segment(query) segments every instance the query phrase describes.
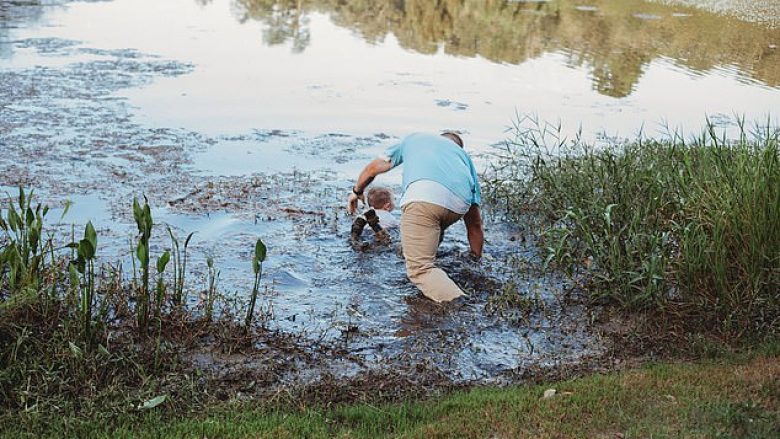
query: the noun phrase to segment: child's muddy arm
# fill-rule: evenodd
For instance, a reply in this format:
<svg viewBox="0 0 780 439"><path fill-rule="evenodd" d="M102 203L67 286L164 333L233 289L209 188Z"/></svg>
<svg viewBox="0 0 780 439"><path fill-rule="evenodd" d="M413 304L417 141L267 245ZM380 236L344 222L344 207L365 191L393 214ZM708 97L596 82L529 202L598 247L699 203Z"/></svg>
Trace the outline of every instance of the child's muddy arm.
<svg viewBox="0 0 780 439"><path fill-rule="evenodd" d="M469 244L471 251L477 258L481 258L484 242L484 234L480 209L478 205L473 204L463 218L466 226Z"/></svg>

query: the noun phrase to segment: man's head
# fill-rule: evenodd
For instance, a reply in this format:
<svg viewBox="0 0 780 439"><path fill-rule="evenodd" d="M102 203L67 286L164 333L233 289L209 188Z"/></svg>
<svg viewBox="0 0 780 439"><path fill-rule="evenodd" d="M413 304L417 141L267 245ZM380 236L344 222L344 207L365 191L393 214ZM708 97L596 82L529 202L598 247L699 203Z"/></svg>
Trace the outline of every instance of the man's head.
<svg viewBox="0 0 780 439"><path fill-rule="evenodd" d="M391 211L395 209L393 193L389 188L383 187L373 187L368 190L366 194L366 199L369 206L376 209Z"/></svg>
<svg viewBox="0 0 780 439"><path fill-rule="evenodd" d="M462 138L456 133L451 131L447 131L440 134L445 137L446 137L454 142L459 146L464 149L464 144Z"/></svg>

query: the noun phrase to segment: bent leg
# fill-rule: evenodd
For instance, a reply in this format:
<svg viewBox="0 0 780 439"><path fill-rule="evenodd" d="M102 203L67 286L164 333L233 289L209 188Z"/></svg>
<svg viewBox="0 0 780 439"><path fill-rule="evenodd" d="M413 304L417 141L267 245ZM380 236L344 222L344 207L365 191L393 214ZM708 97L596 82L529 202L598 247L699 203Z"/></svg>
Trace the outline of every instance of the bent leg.
<svg viewBox="0 0 780 439"><path fill-rule="evenodd" d="M450 279L444 271L434 265L435 258L441 234L450 221L450 217L453 213L446 209L429 203L419 202L412 202L403 207L401 219L401 240L406 264L407 274L411 282L427 297L437 302L450 301L465 294L462 290Z"/></svg>

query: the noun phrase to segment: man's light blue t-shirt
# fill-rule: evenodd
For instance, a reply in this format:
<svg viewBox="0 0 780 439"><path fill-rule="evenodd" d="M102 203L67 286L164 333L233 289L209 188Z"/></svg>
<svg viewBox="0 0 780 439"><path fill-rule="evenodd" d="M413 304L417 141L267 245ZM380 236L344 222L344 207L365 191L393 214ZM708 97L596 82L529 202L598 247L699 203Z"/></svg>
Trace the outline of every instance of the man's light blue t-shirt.
<svg viewBox="0 0 780 439"><path fill-rule="evenodd" d="M385 153L394 167L404 164L402 186L404 193L411 183L420 180L432 180L444 186L469 205L476 204L481 204L481 193L476 170L470 157L461 147L448 138L440 135L425 133L415 133L404 138L402 142L387 149Z"/></svg>

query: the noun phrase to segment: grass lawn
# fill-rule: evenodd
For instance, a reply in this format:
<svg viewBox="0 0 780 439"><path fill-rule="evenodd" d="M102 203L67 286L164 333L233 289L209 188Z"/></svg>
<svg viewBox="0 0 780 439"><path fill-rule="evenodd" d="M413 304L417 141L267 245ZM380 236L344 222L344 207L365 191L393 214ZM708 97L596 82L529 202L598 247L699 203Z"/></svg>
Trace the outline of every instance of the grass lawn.
<svg viewBox="0 0 780 439"><path fill-rule="evenodd" d="M780 438L780 358L774 353L748 359L714 360L698 363L648 365L641 369L588 377L547 385L475 389L425 401L375 405L365 404L325 407L263 407L255 403L230 403L188 415L166 415L164 406L158 407L159 412L108 420L63 418L48 419L36 414L24 419L3 419L1 425L4 437L196 437L200 438L291 437L329 437L362 438L393 437L425 438L446 437L503 438L534 438L729 437ZM557 389L554 397L543 398L544 391L551 388Z"/></svg>

